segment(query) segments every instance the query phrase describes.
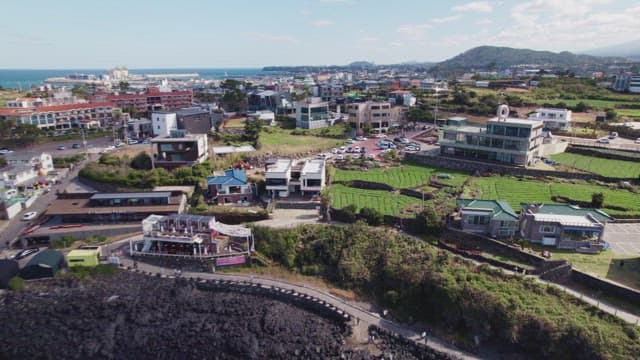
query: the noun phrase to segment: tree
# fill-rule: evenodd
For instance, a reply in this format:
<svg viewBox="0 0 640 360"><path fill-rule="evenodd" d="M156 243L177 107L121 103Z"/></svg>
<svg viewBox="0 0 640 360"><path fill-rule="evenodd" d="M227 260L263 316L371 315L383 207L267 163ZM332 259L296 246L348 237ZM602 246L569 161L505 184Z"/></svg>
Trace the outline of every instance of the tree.
<svg viewBox="0 0 640 360"><path fill-rule="evenodd" d="M365 220L368 225L373 226L378 226L383 224L384 220L383 215L377 210L373 208L363 207L365 208L360 209L359 216L360 218Z"/></svg>
<svg viewBox="0 0 640 360"><path fill-rule="evenodd" d="M72 89L71 88L72 95L79 98L86 99L88 95L88 92L86 86L82 85L74 85Z"/></svg>
<svg viewBox="0 0 640 360"><path fill-rule="evenodd" d="M617 117L617 112L612 109L606 109L605 116L606 116L606 120L615 120Z"/></svg>
<svg viewBox="0 0 640 360"><path fill-rule="evenodd" d="M246 141L250 141L256 147L258 140L259 136L264 124L262 120L258 119L256 120L246 120L245 122L244 131L242 136L242 140Z"/></svg>
<svg viewBox="0 0 640 360"><path fill-rule="evenodd" d="M136 155L132 160L130 164L132 168L139 170L148 170L152 169L152 160L146 152L142 151Z"/></svg>
<svg viewBox="0 0 640 360"><path fill-rule="evenodd" d="M578 102L573 109L573 111L578 112L585 112L589 109L588 105L587 105L583 102Z"/></svg>
<svg viewBox="0 0 640 360"><path fill-rule="evenodd" d="M330 211L332 204L332 197L328 187L326 187L320 191L320 199L321 207L324 212L324 217L326 222L331 222L331 216Z"/></svg>
<svg viewBox="0 0 640 360"><path fill-rule="evenodd" d="M604 203L604 197L603 193L593 193L591 197L591 206L595 208L602 208Z"/></svg>
<svg viewBox="0 0 640 360"><path fill-rule="evenodd" d="M120 81L119 83L119 87L120 91L124 93L125 92L130 88L130 84L126 81Z"/></svg>

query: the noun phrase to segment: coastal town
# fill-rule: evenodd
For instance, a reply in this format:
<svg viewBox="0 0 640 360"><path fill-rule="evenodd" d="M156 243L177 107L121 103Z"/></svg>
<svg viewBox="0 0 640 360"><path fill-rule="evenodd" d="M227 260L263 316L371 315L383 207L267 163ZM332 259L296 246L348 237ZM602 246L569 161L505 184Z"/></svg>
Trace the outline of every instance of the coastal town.
<svg viewBox="0 0 640 360"><path fill-rule="evenodd" d="M640 66L638 58L613 54L581 55L479 45L440 62L379 64L359 60L345 65L275 66L248 69L229 68L137 69L119 65L103 70L43 71L37 80L23 70L0 72L0 314L8 325L0 334L0 358L216 358L469 359L500 358L633 359L640 353Z"/></svg>

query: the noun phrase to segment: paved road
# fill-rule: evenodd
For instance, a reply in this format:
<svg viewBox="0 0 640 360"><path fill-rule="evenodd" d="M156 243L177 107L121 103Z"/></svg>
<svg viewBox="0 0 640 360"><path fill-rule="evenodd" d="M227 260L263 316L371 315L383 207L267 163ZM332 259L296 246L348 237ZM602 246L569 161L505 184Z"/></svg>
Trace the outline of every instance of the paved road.
<svg viewBox="0 0 640 360"><path fill-rule="evenodd" d="M608 223L603 238L608 242L615 253L622 255L629 255L640 256L640 224L636 223Z"/></svg>
<svg viewBox="0 0 640 360"><path fill-rule="evenodd" d="M582 145L601 148L618 149L627 150L640 151L640 144L635 143L634 140L627 139L619 137L610 141L610 144L598 143L596 139L591 139L577 138L565 136L561 136L553 135L558 139L569 142L571 144Z"/></svg>
<svg viewBox="0 0 640 360"><path fill-rule="evenodd" d="M84 164L84 162L78 165L63 178L59 184L52 186L52 190L48 194L43 194L37 198L33 204L28 208L22 211L7 223L7 225L0 234L0 244L3 249L8 242L13 245L15 241L20 233L34 221L20 221L24 213L34 211L41 215L56 197L55 193L58 188L61 191L66 188L75 177L76 177L79 170Z"/></svg>
<svg viewBox="0 0 640 360"><path fill-rule="evenodd" d="M190 278L199 278L209 280L219 280L243 282L257 283L265 287L276 287L311 296L324 301L332 305L350 315L366 325L375 325L381 328L397 333L418 343L425 343L420 334L392 322L366 310L320 290L304 285L299 285L286 282L279 280L250 275L238 275L214 273L201 273L183 272L182 276ZM457 349L435 337L427 336L427 342L428 346L436 350L453 356L462 359L480 359L477 356ZM139 271L168 275L172 274L173 270L159 267L144 263L137 263ZM133 267L133 262L130 258L125 258L120 260L124 266Z"/></svg>

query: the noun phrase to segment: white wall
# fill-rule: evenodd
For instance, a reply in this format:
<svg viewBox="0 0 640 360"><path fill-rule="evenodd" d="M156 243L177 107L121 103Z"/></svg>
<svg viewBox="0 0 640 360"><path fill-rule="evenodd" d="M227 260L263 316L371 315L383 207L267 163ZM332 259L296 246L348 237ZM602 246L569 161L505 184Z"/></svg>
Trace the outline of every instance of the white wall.
<svg viewBox="0 0 640 360"><path fill-rule="evenodd" d="M177 118L176 113L152 113L152 127L154 136L169 136L171 129L177 129Z"/></svg>

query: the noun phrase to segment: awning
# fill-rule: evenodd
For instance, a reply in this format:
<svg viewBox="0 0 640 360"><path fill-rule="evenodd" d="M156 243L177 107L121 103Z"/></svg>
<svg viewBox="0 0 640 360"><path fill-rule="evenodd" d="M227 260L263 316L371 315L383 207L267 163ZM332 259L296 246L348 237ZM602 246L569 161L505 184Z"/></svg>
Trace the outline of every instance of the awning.
<svg viewBox="0 0 640 360"><path fill-rule="evenodd" d="M216 222L213 227L216 232L235 237L241 237L245 238L251 236L251 229L237 225L229 225L218 222Z"/></svg>

